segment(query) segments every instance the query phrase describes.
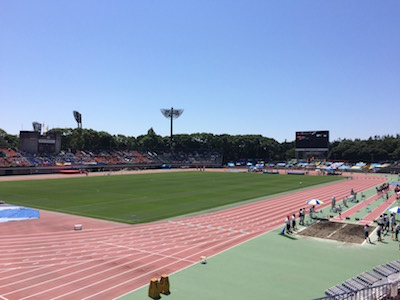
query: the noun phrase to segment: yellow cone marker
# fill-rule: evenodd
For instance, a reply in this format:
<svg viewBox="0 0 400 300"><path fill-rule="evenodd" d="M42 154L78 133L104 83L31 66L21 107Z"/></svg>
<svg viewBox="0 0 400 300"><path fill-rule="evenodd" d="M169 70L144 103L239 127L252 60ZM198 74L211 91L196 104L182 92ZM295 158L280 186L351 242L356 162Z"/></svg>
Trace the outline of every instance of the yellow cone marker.
<svg viewBox="0 0 400 300"><path fill-rule="evenodd" d="M160 299L160 291L159 284L157 278L152 278L149 287L149 292L148 294L150 298L155 299Z"/></svg>
<svg viewBox="0 0 400 300"><path fill-rule="evenodd" d="M167 295L171 294L170 293L170 287L168 275L164 274L163 274L160 279L159 285L160 289L160 293Z"/></svg>

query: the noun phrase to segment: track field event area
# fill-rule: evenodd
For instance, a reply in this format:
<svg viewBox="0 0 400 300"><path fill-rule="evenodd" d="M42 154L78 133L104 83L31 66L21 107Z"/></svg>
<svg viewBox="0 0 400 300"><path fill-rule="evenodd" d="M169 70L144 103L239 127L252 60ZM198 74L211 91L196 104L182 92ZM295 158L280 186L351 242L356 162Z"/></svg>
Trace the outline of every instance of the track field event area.
<svg viewBox="0 0 400 300"><path fill-rule="evenodd" d="M326 289L379 264L399 258L399 244L387 237L382 242L370 244L321 239L299 234L280 235L286 216L298 212L309 199L320 199L324 203L317 207L317 215L342 223L357 223L372 216L372 212L387 208L396 201L375 197L375 187L393 180L389 175L350 174L342 176L325 176L220 172L204 171L166 172L118 175L111 173L72 176L68 178L57 178L34 180L20 176L17 181L0 182L0 199L6 203L40 209L40 219L0 223L1 244L0 273L0 299L148 299L148 286L152 278L160 278L162 274L168 274L171 287L171 295L162 295L162 299L310 299L323 296ZM369 202L368 211L358 203L349 203L348 211L355 211L340 219L330 209L330 200L334 195L339 203L349 195L352 188L358 195L363 192ZM207 257L207 264L200 264L200 257ZM76 224L82 225L82 230L73 230ZM373 232L370 239L377 240ZM299 226L299 233L306 227Z"/></svg>

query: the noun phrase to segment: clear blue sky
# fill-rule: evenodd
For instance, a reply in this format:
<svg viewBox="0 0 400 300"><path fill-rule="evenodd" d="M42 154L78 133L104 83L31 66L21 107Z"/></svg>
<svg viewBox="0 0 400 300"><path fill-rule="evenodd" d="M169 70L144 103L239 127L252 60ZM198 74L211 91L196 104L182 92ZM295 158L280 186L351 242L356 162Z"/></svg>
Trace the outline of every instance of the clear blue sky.
<svg viewBox="0 0 400 300"><path fill-rule="evenodd" d="M0 0L0 101L1 107L0 128L11 134L18 134L20 130L31 130L33 120L55 128L77 127L71 111L78 110L82 115L84 128L136 137L146 133L152 127L158 135L168 136L170 132L169 122L160 112L161 108L182 108L185 112L174 123L174 133L259 134L281 141L295 139L295 131L314 130L330 130L331 141L341 138L367 138L371 136L400 133L399 117L400 89L400 1L359 1L337 0L333 1L205 0L199 1L123 0L119 1L81 0L56 1L28 0L16 1Z"/></svg>

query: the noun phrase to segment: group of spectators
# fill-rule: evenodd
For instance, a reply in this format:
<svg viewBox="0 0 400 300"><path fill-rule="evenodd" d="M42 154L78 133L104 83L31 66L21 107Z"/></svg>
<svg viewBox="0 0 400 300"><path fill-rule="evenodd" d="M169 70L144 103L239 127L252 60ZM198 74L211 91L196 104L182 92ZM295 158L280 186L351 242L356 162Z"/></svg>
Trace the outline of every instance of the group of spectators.
<svg viewBox="0 0 400 300"><path fill-rule="evenodd" d="M391 213L390 216L386 213L383 214L379 216L378 222L377 233L378 241L383 241L382 235L384 234L385 236L389 234L389 232L391 232L393 240L398 241L398 235L400 231L400 223L396 223L396 218L394 213Z"/></svg>
<svg viewBox="0 0 400 300"><path fill-rule="evenodd" d="M30 167L80 165L104 165L147 164L192 164L204 165L213 164L222 164L222 157L219 153L210 151L202 153L195 151L187 153L181 151L173 154L165 152L159 153L152 151L143 152L135 150L101 150L95 151L79 150L75 152L69 151L62 151L57 154L44 153L40 154L32 154L23 152L15 149L0 147L0 167Z"/></svg>
<svg viewBox="0 0 400 300"><path fill-rule="evenodd" d="M386 182L384 183L378 187L376 187L376 190L377 194L383 193L388 191L390 186L388 185L390 184Z"/></svg>
<svg viewBox="0 0 400 300"><path fill-rule="evenodd" d="M282 236L285 232L289 234L293 234L297 229L297 224L296 215L294 212L291 217L288 215L285 219L285 225L282 231L281 232ZM305 208L300 208L298 215L299 221L299 225L300 225L304 226L305 224L304 220L307 212ZM315 213L315 206L311 206L309 209L309 214L312 219L313 216L314 211Z"/></svg>
<svg viewBox="0 0 400 300"><path fill-rule="evenodd" d="M336 212L338 213L340 220L341 218L342 207L341 204L338 204L337 208L336 205L336 198L334 195L332 198L331 207L331 211ZM346 198L344 198L343 201L343 205L346 207L348 207ZM351 191L352 194L354 192L352 188Z"/></svg>
<svg viewBox="0 0 400 300"><path fill-rule="evenodd" d="M2 147L1 149L0 147L0 167L4 167L15 166L23 167L30 166L30 164L22 154L15 150L10 148L6 148Z"/></svg>

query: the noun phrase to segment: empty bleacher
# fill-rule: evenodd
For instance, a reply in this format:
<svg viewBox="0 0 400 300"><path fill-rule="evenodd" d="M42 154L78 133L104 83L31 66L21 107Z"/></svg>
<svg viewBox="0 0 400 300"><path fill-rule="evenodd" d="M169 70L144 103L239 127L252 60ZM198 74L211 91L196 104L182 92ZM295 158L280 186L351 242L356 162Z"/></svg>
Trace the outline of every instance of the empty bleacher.
<svg viewBox="0 0 400 300"><path fill-rule="evenodd" d="M374 267L372 271L365 271L352 278L346 280L342 283L329 288L325 292L326 296L318 299L390 299L386 297L390 291L391 287L388 277L398 273L400 280L400 260L396 260Z"/></svg>

